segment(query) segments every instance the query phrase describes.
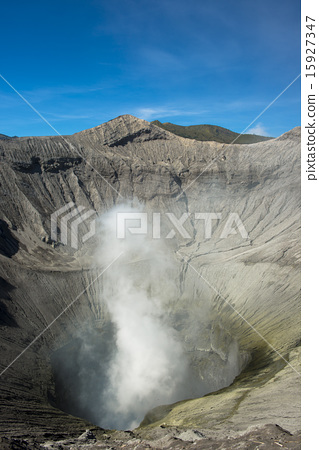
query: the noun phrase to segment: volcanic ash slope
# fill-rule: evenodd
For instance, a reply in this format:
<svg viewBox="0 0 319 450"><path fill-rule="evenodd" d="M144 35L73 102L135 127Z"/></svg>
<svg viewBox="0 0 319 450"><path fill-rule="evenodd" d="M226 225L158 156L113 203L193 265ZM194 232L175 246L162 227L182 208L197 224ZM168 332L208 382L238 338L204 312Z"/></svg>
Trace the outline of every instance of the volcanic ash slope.
<svg viewBox="0 0 319 450"><path fill-rule="evenodd" d="M171 429L186 430L196 428L220 437L246 431L251 426L277 424L293 433L299 429L300 301L300 129L296 128L275 139L250 145L229 145L185 139L131 116L122 116L97 127L69 136L8 138L0 140L0 171L1 205L0 214L1 370L3 370L83 291L82 297L49 327L0 377L1 407L1 433L16 436L78 436L90 426L87 422L67 414L57 408L50 358L53 352L74 339L84 323L108 322L100 302L103 288L101 280L92 283L98 271L92 265L92 241L88 241L76 251L69 245L55 244L50 241L51 214L70 202L100 214L125 200L134 204L137 198L148 212L173 213L179 219L184 212L190 215L185 225L189 235L186 240L178 233L168 244L178 273L173 275L179 298L169 307L176 326L185 342L192 338L190 347L200 362L199 370L205 370L205 358L214 353L225 359L228 354L222 351L226 336L231 335L238 343L240 353L249 363L231 386L206 396L167 407L159 407L148 413L138 431L140 436L151 439ZM237 213L249 234L245 239L238 232L223 239L221 235L231 213ZM219 213L220 219L213 222L212 239L205 238L202 221L196 223L194 213ZM164 238L172 227L166 220L162 230ZM82 235L88 231L89 223L83 223Z"/></svg>

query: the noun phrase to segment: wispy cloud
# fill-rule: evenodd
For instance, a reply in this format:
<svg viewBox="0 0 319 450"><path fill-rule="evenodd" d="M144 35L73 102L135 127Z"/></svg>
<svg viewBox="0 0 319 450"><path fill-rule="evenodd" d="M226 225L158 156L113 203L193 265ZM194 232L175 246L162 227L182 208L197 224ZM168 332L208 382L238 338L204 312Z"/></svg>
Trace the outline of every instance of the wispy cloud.
<svg viewBox="0 0 319 450"><path fill-rule="evenodd" d="M50 118L51 121L56 121L73 120L90 119L91 117L91 115L87 114L62 114L49 112L45 112L46 117Z"/></svg>
<svg viewBox="0 0 319 450"><path fill-rule="evenodd" d="M269 135L266 129L262 124L263 123L258 123L253 127L248 129L246 133L248 134L252 134L264 136L269 136Z"/></svg>
<svg viewBox="0 0 319 450"><path fill-rule="evenodd" d="M186 108L176 108L178 109L168 107L164 107L158 106L160 107L141 107L136 109L133 114L142 119L149 121L155 119L163 118L167 117L184 116L191 116L203 114L207 112L206 110L197 110Z"/></svg>
<svg viewBox="0 0 319 450"><path fill-rule="evenodd" d="M153 70L171 70L169 71L177 70L181 70L185 69L185 61L172 52L167 50L164 50L153 46L151 47L145 47L140 48L140 55L141 61L143 61L146 68Z"/></svg>
<svg viewBox="0 0 319 450"><path fill-rule="evenodd" d="M22 94L30 101L34 103L55 99L58 97L66 97L70 95L83 95L98 91L105 89L100 86L49 86L47 87L42 87L36 88L29 90L21 90Z"/></svg>
<svg viewBox="0 0 319 450"><path fill-rule="evenodd" d="M21 100L16 96L11 93L8 94L0 92L0 109L3 109L14 108L21 103Z"/></svg>

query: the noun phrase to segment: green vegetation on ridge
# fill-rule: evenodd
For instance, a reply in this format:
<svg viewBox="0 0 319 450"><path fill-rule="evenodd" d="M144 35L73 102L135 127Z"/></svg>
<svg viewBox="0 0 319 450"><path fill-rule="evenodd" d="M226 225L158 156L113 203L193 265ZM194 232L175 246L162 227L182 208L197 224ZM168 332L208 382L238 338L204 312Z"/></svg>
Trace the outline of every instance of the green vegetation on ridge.
<svg viewBox="0 0 319 450"><path fill-rule="evenodd" d="M213 141L230 144L234 141L238 144L249 144L268 140L273 138L250 134L246 134L240 135L240 134L229 130L225 128L213 125L196 125L186 126L176 125L168 122L164 123L156 120L151 123L174 134L185 138L194 139L200 141Z"/></svg>

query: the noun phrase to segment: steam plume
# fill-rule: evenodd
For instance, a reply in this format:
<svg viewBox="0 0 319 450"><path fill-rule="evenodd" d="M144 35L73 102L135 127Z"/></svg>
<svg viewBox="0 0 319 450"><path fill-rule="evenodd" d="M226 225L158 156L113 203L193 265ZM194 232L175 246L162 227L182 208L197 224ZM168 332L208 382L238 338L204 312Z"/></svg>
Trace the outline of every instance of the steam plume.
<svg viewBox="0 0 319 450"><path fill-rule="evenodd" d="M217 313L207 328L207 318L212 316L213 306L210 301L210 291L203 296L200 309L197 298L192 297L196 291L196 286L190 287L189 300L183 308L176 308L177 302L182 301L180 287L177 282L180 271L166 242L127 232L125 240L116 237L116 213L121 212L136 212L136 210L123 206L112 209L100 219L100 242L95 259L104 267L122 253L121 257L104 276L102 292L96 301L104 310L105 321L97 327L86 326L79 332L78 337L55 354L53 359L56 375L56 388L62 409L70 413L84 418L104 428L131 429L137 426L149 410L157 406L202 395L229 385L242 369L244 361L240 354L237 342L219 321ZM178 334L174 328L178 321L181 326Z"/></svg>
<svg viewBox="0 0 319 450"><path fill-rule="evenodd" d="M104 241L100 250L100 257L110 259L124 251L120 270L114 270L109 275L104 288L104 299L116 330L116 352L107 370L109 383L103 393L108 413L112 410L112 415L106 419L118 428L131 428L137 425L147 411L155 406L177 400L181 386L187 370L187 365L182 346L177 337L175 330L168 325L165 319L164 304L172 300L176 290L172 283L172 264L166 253L162 243L154 240L148 240L147 236L127 235L125 239L116 239L114 230L116 209L102 219Z"/></svg>

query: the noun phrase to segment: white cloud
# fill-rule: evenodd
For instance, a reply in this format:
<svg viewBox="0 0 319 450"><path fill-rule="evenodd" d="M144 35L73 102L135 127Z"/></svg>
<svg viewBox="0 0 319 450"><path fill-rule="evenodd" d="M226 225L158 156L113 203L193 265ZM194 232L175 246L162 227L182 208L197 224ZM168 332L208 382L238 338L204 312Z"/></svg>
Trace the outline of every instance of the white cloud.
<svg viewBox="0 0 319 450"><path fill-rule="evenodd" d="M47 113L46 111L45 116L50 118L51 121L58 121L73 120L90 119L91 117L91 115L86 114L63 114L48 112Z"/></svg>
<svg viewBox="0 0 319 450"><path fill-rule="evenodd" d="M167 107L143 107L135 109L134 115L140 118L148 121L167 117L178 116L189 116L202 114L208 111L201 110L195 111L197 110L189 110L181 108L179 109L175 109Z"/></svg>
<svg viewBox="0 0 319 450"><path fill-rule="evenodd" d="M46 87L35 88L31 90L23 90L22 93L25 98L33 104L36 103L41 103L45 101L50 101L59 97L66 97L69 95L83 95L98 91L105 89L101 86L50 86Z"/></svg>
<svg viewBox="0 0 319 450"><path fill-rule="evenodd" d="M267 132L265 127L261 124L263 123L257 123L254 127L250 128L246 131L246 134L252 134L264 136L268 136L268 132Z"/></svg>

